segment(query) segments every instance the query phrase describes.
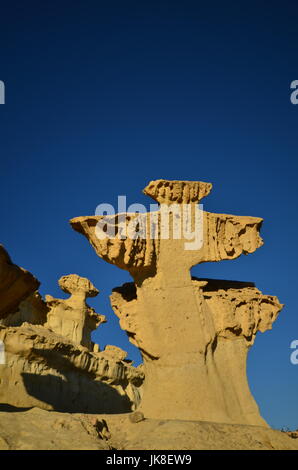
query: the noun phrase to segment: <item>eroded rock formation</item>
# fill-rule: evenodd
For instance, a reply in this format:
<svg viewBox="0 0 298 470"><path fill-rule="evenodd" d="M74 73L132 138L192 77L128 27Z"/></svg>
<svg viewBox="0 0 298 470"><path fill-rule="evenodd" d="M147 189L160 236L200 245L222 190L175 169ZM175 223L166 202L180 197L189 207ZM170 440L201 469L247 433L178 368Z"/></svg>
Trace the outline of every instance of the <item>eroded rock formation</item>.
<svg viewBox="0 0 298 470"><path fill-rule="evenodd" d="M67 299L56 299L49 295L46 296L46 301L49 308L46 326L54 332L67 338L78 344L85 346L92 350L91 334L99 325L106 322L105 316L96 313L94 309L90 307L86 304L86 298L97 296L99 292L88 279L73 274L59 278L59 285L64 292L72 295Z"/></svg>
<svg viewBox="0 0 298 470"><path fill-rule="evenodd" d="M140 370L114 357L107 357L104 353L95 353L61 336L54 333L42 326L25 323L20 327L8 327L0 326L0 339L5 345L6 364L0 364L0 403L5 403L20 408L36 406L43 409L73 412L106 413L127 412L134 408L140 401L140 389L144 376Z"/></svg>
<svg viewBox="0 0 298 470"><path fill-rule="evenodd" d="M246 360L249 347L253 344L257 331L265 331L270 328L282 307L276 297L264 295L250 283L193 279L192 284L200 316L201 330L204 335L205 347L198 366L201 383L197 382L190 357L188 366L182 363L178 344L177 353L180 357L176 363L176 369L164 361L159 363L165 352L174 356L175 350L171 340L172 330L176 327L168 322L164 327L158 328L146 318L147 313L139 297L134 283L129 283L114 289L111 298L112 308L120 320L120 326L127 331L131 342L140 348L144 358L146 375L144 390L146 402L142 402L141 409L148 414L148 409L153 409L163 417L165 412L165 403L156 402L156 396L175 394L175 400L179 399L184 405L182 412L173 405L170 413L182 419L186 415L191 419L190 412L194 413L194 397L198 397L203 406L199 411L201 420L221 422L248 422L253 425L258 417L259 424L265 424L259 416L258 409L249 391L246 374ZM189 372L189 376L186 390L179 382L188 378L184 376ZM192 390L190 395L185 394L187 390ZM179 371L179 376L175 375L175 370ZM168 407L172 400L168 397ZM167 373L167 381L163 380ZM151 364L153 371L149 368ZM150 372L148 379L148 368Z"/></svg>
<svg viewBox="0 0 298 470"><path fill-rule="evenodd" d="M241 424L266 425L249 390L246 374L247 349L252 345L257 331L264 331L270 328L282 306L276 297L264 295L251 284L231 283L227 281L191 280L190 269L195 265L203 262L237 258L242 254L252 253L263 244L259 232L262 222L260 218L208 213L198 209L198 203L211 191L211 183L158 180L151 182L143 191L161 204L158 211L144 214L119 214L107 217L99 216L79 217L71 220L72 227L87 237L99 256L106 261L130 272L135 282L114 290L111 299L112 307L120 319L120 326L127 331L130 341L140 349L144 360L145 380L143 398L139 409L146 417L162 419L189 419ZM103 225L108 233L115 233L115 237L103 236ZM187 225L188 231L180 230ZM189 236L192 230L194 239Z"/></svg>
<svg viewBox="0 0 298 470"><path fill-rule="evenodd" d="M0 319L0 340L5 349L5 362L0 364L0 403L20 408L35 407L51 410L98 413L117 413L132 411L140 401L144 374L141 369L133 367L130 361L126 359L126 353L115 346L108 346L101 352L99 346L94 344L91 339L91 333L100 324L106 321L105 316L98 314L86 304L86 298L98 295L98 291L89 280L74 274L62 277L59 281L60 288L71 295L68 299L56 299L48 295L45 302L36 290L39 283L31 274L12 264L6 251L2 248L0 252L2 264L1 269L2 280L0 304L5 318Z"/></svg>
<svg viewBox="0 0 298 470"><path fill-rule="evenodd" d="M0 325L9 326L21 326L25 321L31 324L42 325L46 323L49 308L45 301L42 298L38 291L36 291L30 295L18 305L16 312L11 314L7 315L4 319L0 320Z"/></svg>
<svg viewBox="0 0 298 470"><path fill-rule="evenodd" d="M40 283L32 274L16 265L11 261L10 257L4 247L0 244L0 319L4 318L11 314L13 314L17 311L19 304L31 294L38 289Z"/></svg>

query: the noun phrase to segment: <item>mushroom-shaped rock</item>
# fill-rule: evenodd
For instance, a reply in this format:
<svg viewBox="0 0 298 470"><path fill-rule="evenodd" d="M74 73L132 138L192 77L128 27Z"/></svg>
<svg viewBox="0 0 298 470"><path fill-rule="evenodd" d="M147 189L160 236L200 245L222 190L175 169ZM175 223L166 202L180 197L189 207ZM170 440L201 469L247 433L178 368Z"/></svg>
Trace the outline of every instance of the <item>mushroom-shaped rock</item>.
<svg viewBox="0 0 298 470"><path fill-rule="evenodd" d="M71 274L60 278L59 283L60 288L65 292L71 294L68 299L56 299L51 296L47 295L46 300L49 310L47 317L47 322L46 326L56 333L66 337L75 343L86 347L93 351L93 344L91 340L91 333L102 323L106 323L106 316L95 313L95 310L86 304L86 298L96 296L99 292L87 278L80 277L76 274Z"/></svg>
<svg viewBox="0 0 298 470"><path fill-rule="evenodd" d="M130 272L135 282L115 289L110 297L112 306L131 342L140 349L144 362L145 380L142 401L139 409L147 418L168 419L190 419L243 424L266 425L250 392L246 376L246 360L248 348L252 345L257 332L269 329L282 307L277 298L264 295L251 284L232 284L227 281L193 280L190 273L191 268L200 263L234 259L255 252L263 243L259 233L263 219L256 217L209 213L202 210L198 203L211 192L211 184L198 181L179 181L157 180L149 183L144 190L145 194L157 201L160 205L157 211L143 214L117 214L104 221L109 227L106 237L98 237L97 226L102 223L102 216L79 217L71 220L72 227L87 237L99 256L106 261ZM140 237L119 237L120 230L123 226L123 220L128 225L136 219L139 225L146 225ZM110 237L113 232L112 227L116 236Z"/></svg>
<svg viewBox="0 0 298 470"><path fill-rule="evenodd" d="M98 255L106 261L130 272L134 279L141 281L145 278L156 276L157 272L163 273L166 282L174 277L173 281L179 276L190 279L189 269L194 266L204 262L217 261L237 258L243 254L252 253L262 245L263 241L259 234L263 219L255 217L211 213L201 210L197 203L211 191L211 183L188 181L157 180L150 182L143 192L160 203L159 211L143 213L126 213L113 216L86 216L74 218L70 222L74 229L87 237ZM107 233L116 235L104 237L99 228L102 224L108 228ZM133 227L142 226L141 233L134 232ZM125 226L125 236L120 236L123 232Z"/></svg>
<svg viewBox="0 0 298 470"><path fill-rule="evenodd" d="M81 293L86 296L84 298L90 297L94 297L99 294L99 290L95 288L93 284L87 278L81 277L75 274L70 275L62 276L58 282L61 289L65 292L71 294Z"/></svg>

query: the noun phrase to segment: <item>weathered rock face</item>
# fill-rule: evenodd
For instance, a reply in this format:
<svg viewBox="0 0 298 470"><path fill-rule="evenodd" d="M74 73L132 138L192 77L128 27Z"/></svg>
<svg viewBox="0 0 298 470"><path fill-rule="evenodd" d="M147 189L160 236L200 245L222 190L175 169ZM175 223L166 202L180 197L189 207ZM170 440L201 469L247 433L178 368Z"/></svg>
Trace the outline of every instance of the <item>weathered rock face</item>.
<svg viewBox="0 0 298 470"><path fill-rule="evenodd" d="M76 344L85 346L90 350L93 348L91 340L91 333L101 324L106 322L105 316L96 313L94 309L90 307L86 304L86 298L98 295L98 291L88 279L72 274L73 275L63 276L59 281L59 285L64 292L71 294L69 298L65 300L61 299L56 299L51 296L47 295L46 300L49 311L47 315L47 323L44 325L56 333L65 337L71 340Z"/></svg>
<svg viewBox="0 0 298 470"><path fill-rule="evenodd" d="M106 413L128 412L140 402L140 387L143 381L144 375L140 370L115 357L108 357L102 352L93 353L86 348L75 344L71 341L50 331L42 326L25 323L19 327L8 327L0 326L0 339L5 345L5 364L0 364L0 403L5 403L19 408L30 407L38 407L43 409L73 412Z"/></svg>
<svg viewBox="0 0 298 470"><path fill-rule="evenodd" d="M10 314L0 321L0 325L9 326L21 326L25 321L31 324L42 325L46 322L49 308L40 295L37 291L30 295L18 305L18 310L14 313Z"/></svg>
<svg viewBox="0 0 298 470"><path fill-rule="evenodd" d="M247 343L248 347L254 343L255 337L258 331L264 332L272 328L272 324L276 319L283 306L279 302L276 296L264 295L257 289L253 283L234 281L228 281L208 279L200 279L193 278L193 283L199 297L202 291L203 297L207 305L211 311L215 327L216 335L218 338L243 337Z"/></svg>
<svg viewBox="0 0 298 470"><path fill-rule="evenodd" d="M126 358L126 353L119 348L111 346L102 352L91 340L91 332L100 324L106 321L104 315L99 315L86 304L86 297L96 296L99 292L88 279L75 275L63 276L58 283L64 291L72 295L66 300L46 296L46 303L35 289L40 284L32 275L12 264L5 250L1 247L0 254L1 267L0 274L2 280L0 304L2 314L6 316L0 320L0 338L1 352L0 375L0 403L22 408L27 407L37 407L45 409L76 412L107 413L128 412L135 408L140 401L144 372L132 366Z"/></svg>
<svg viewBox="0 0 298 470"><path fill-rule="evenodd" d="M265 331L270 328L282 307L276 297L264 295L250 283L193 279L192 283L200 317L201 331L204 336L205 346L202 354L197 356L197 364L191 364L191 357L187 366L182 361L187 359L179 354L179 346L175 348L171 337L176 326L167 321L160 328L153 322L158 320L153 308L149 321L142 297L138 297L140 290L131 282L113 290L111 297L112 308L120 320L120 326L127 331L131 342L140 348L145 361L146 379L144 387L144 398L140 409L147 413L149 409L154 409L155 414L164 415L165 402L155 402L157 396L168 396L167 412L181 419L187 415L189 420L195 412L200 412L200 420L237 423L246 422L253 425L258 418L260 424L266 424L259 415L258 408L249 391L246 373L246 360L249 347L253 344L257 331ZM183 409L176 409L170 398L173 393L184 405ZM195 399L204 405L198 409L194 409ZM196 379L196 366L199 370L200 384ZM167 318L172 319L169 310ZM175 363L175 354L179 355ZM167 380L163 381L166 374ZM191 394L186 393L191 389ZM182 327L178 324L177 329Z"/></svg>
<svg viewBox="0 0 298 470"><path fill-rule="evenodd" d="M209 193L211 187L210 183L194 182L174 182L162 180L151 182L144 191L163 205L162 210L143 214L118 214L114 216L104 217L104 225L108 226L109 231L117 236L100 238L102 234L99 225L104 216L91 216L74 218L70 222L73 228L87 237L98 255L106 261L130 272L136 281L140 282L159 273L164 276L167 283L177 282L180 278L185 282L190 280L189 270L194 265L208 261L217 261L236 258L243 254L252 253L263 244L259 232L262 222L260 218L209 213L195 210L202 197ZM189 218L191 227L195 229L196 216L202 229L191 247L189 229L173 238L173 228L177 225L182 227L186 226ZM140 236L135 236L134 229L138 224L141 228ZM150 185L158 185L159 191L149 192ZM124 226L127 232L122 235ZM196 191L192 190L192 186L196 187ZM199 249L194 249L197 243ZM131 232L135 238L130 237Z"/></svg>
<svg viewBox="0 0 298 470"><path fill-rule="evenodd" d="M190 268L198 263L236 258L242 254L252 253L263 244L259 232L263 220L259 218L210 213L197 210L197 203L211 191L211 183L157 180L149 184L143 191L161 204L159 211L145 214L121 214L104 218L104 223L110 233L116 233L115 238L103 237L101 226L103 218L99 216L74 218L70 221L73 228L86 236L100 257L109 262L129 271L136 282L114 290L111 299L112 307L120 319L120 326L127 331L130 341L140 349L144 360L145 374L144 395L139 409L149 418L203 420L230 423L266 425L249 390L246 375L246 360L248 347L252 344L257 330L264 331L270 327L282 307L276 297L265 296L251 284L231 284L227 281L191 280ZM129 236L132 225L141 229L140 236L133 237ZM183 228L188 222L188 231L179 231L179 223ZM191 242L189 224L195 237ZM168 227L168 236L164 235Z"/></svg>
<svg viewBox="0 0 298 470"><path fill-rule="evenodd" d="M14 314L18 309L19 304L38 289L40 283L33 275L24 269L13 264L7 252L4 247L0 244L0 319L4 318L11 314Z"/></svg>

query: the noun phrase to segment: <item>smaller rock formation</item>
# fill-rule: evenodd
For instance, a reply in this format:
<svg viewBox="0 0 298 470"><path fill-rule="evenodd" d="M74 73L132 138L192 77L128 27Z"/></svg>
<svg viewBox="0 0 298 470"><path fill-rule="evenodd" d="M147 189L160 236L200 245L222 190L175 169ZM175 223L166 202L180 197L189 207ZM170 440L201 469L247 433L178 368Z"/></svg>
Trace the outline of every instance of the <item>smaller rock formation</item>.
<svg viewBox="0 0 298 470"><path fill-rule="evenodd" d="M45 326L57 334L69 339L76 344L84 346L91 350L94 348L91 339L91 332L97 328L101 324L106 322L105 316L96 313L95 310L86 304L86 298L97 296L99 292L88 279L79 276L75 274L60 277L59 285L62 290L71 296L67 299L56 299L49 295L46 296L46 300L49 310L47 317L47 322Z"/></svg>
<svg viewBox="0 0 298 470"><path fill-rule="evenodd" d="M0 403L5 403L19 408L36 407L44 409L70 412L109 413L122 413L132 411L140 402L141 394L140 389L144 379L144 373L140 370L121 360L103 353L94 353L66 338L53 332L42 326L25 323L19 327L5 327L0 325L0 339L5 344L6 364L0 364Z"/></svg>
<svg viewBox="0 0 298 470"><path fill-rule="evenodd" d="M86 304L86 298L96 296L98 291L89 280L74 274L62 277L59 281L60 288L71 296L67 299L57 299L48 295L45 302L36 290L40 284L31 274L12 264L6 251L0 246L0 312L0 342L5 348L5 359L0 362L0 405L22 408L27 407L36 407L44 409L74 412L107 413L122 413L132 411L140 402L142 385L144 378L144 373L141 369L133 367L130 361L126 359L126 352L115 346L107 346L103 352L91 340L91 332L106 321L105 316L97 314L94 309Z"/></svg>
<svg viewBox="0 0 298 470"><path fill-rule="evenodd" d="M108 358L112 358L116 360L121 361L131 362L126 359L127 355L127 352L118 347L111 345L106 345L106 346L103 352L99 353L103 356Z"/></svg>
<svg viewBox="0 0 298 470"><path fill-rule="evenodd" d="M4 247L0 244L0 320L16 312L21 301L22 301L37 290L40 284L38 280L30 273L24 269L14 264Z"/></svg>
<svg viewBox="0 0 298 470"><path fill-rule="evenodd" d="M18 309L15 313L10 314L5 318L0 321L0 325L9 326L21 326L25 321L31 324L40 325L44 325L47 319L47 314L49 309L47 305L42 298L38 291L36 291L30 295L24 300L19 304Z"/></svg>

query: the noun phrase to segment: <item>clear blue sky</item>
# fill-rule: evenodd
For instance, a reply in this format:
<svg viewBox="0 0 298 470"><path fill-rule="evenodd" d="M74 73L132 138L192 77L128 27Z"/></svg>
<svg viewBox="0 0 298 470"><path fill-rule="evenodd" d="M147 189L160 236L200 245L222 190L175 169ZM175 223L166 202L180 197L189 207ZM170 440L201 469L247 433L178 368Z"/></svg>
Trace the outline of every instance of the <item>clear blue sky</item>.
<svg viewBox="0 0 298 470"><path fill-rule="evenodd" d="M88 277L100 290L100 295L89 303L109 319L93 337L102 345L115 344L129 351L129 357L139 361L138 351L127 341L109 304L108 297L112 288L130 280L127 273L99 259L85 238L72 230L68 222L71 217L94 214L97 205L103 202L116 204L118 195L126 194L129 202L151 203L141 192L149 180L159 178L201 180L214 183L213 192L203 202L207 211L257 216L265 218L262 233L266 244L254 254L233 261L205 264L193 269L196 276L253 281L264 293L277 295L285 307L271 332L260 333L249 355L248 374L251 388L265 418L274 427L298 428L298 367L290 363L290 342L298 337L297 280L297 172L298 168L297 147L298 107L290 103L290 83L298 77L297 45L298 39L298 5L297 1L180 1L53 1L49 2L18 1L1 4L0 57L0 79L6 83L6 104L0 106L0 166L1 239L16 263L30 270L41 282L41 293L64 297L56 283L61 274L76 273Z"/></svg>

